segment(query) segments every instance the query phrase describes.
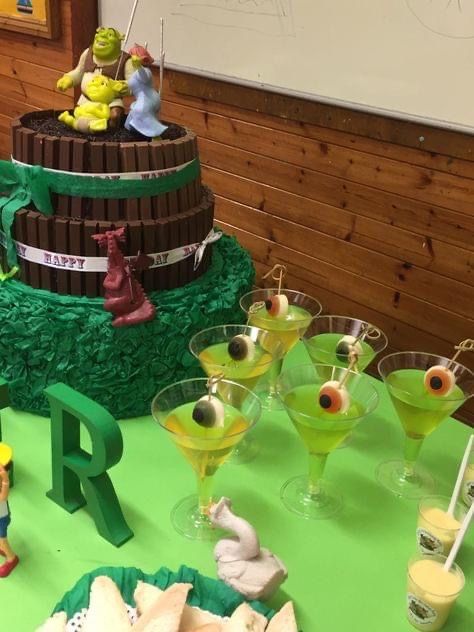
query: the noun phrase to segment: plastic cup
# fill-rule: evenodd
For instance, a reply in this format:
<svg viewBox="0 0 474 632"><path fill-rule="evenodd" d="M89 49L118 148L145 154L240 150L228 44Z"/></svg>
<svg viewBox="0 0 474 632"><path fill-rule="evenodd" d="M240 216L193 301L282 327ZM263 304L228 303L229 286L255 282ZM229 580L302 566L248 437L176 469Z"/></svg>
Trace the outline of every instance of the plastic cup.
<svg viewBox="0 0 474 632"><path fill-rule="evenodd" d="M474 461L467 466L464 474L461 491L463 501L468 508L474 501Z"/></svg>
<svg viewBox="0 0 474 632"><path fill-rule="evenodd" d="M466 513L465 507L460 503L456 503L452 517L447 514L450 501L450 497L440 496L427 496L420 501L416 537L418 549L421 554L430 555L439 555L448 556L458 533Z"/></svg>
<svg viewBox="0 0 474 632"><path fill-rule="evenodd" d="M442 629L448 618L452 607L463 589L465 582L464 574L457 564L453 563L450 571L443 571L443 565L446 560L446 556L432 555L428 556L418 554L410 559L408 566L407 609L407 618L411 625L417 629L427 632L432 632Z"/></svg>

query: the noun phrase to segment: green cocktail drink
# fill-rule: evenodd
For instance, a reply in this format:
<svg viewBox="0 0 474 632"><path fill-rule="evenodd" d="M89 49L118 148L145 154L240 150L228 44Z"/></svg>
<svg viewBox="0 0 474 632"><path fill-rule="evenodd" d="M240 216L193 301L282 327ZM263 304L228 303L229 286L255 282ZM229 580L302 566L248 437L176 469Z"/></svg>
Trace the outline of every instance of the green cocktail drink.
<svg viewBox="0 0 474 632"><path fill-rule="evenodd" d="M312 361L316 364L328 364L344 368L348 366L349 362L349 356L342 353L337 353L337 347L341 340L341 334L337 333L321 333L305 340L307 349ZM357 364L360 371L364 371L365 369L376 356L376 351L366 341L362 340L359 343L361 350Z"/></svg>
<svg viewBox="0 0 474 632"><path fill-rule="evenodd" d="M269 315L264 305L255 312L250 315L249 322L250 324L265 330L271 335L275 342L279 342L282 346L285 354L294 347L309 325L313 317L310 312L306 309L297 305L290 304L288 308L288 312L286 316L282 318L276 318Z"/></svg>
<svg viewBox="0 0 474 632"><path fill-rule="evenodd" d="M376 355L385 349L388 342L384 333L377 327L366 321L345 316L331 315L325 315L314 318L303 337L303 342L312 361L317 365L320 376L325 380L331 380L331 367L335 366L347 369L355 352L357 359L356 369L361 372L372 362ZM340 449L346 447L351 439L351 433L347 433L346 440L339 444Z"/></svg>
<svg viewBox="0 0 474 632"><path fill-rule="evenodd" d="M283 401L286 408L292 411L290 416L295 428L311 454L328 454L338 447L351 431L354 425L354 419L361 419L365 414L365 410L362 404L352 399L349 409L343 413L332 414L328 412L319 405L318 398L318 393L323 381L321 380L313 384L297 386L286 394Z"/></svg>
<svg viewBox="0 0 474 632"><path fill-rule="evenodd" d="M167 387L158 393L152 403L152 413L162 429L166 431L195 472L197 483L197 495L189 496L178 503L172 511L171 518L174 528L181 534L191 539L207 540L215 538L215 531L208 517L209 508L214 501L212 497L212 488L214 476L219 468L229 457L237 445L257 422L261 412L261 405L258 397L240 384L219 378L197 378L179 382Z"/></svg>
<svg viewBox="0 0 474 632"><path fill-rule="evenodd" d="M165 429L171 432L173 440L199 477L203 479L212 476L230 455L235 445L240 441L241 435L249 429L249 423L239 410L230 405L224 404L224 418L222 427L207 427L199 425L193 418L194 401L179 406L168 415L164 422Z"/></svg>
<svg viewBox="0 0 474 632"><path fill-rule="evenodd" d="M223 325L209 328L196 334L190 341L190 351L199 361L203 369L208 376L223 375L226 379L239 384L259 395L262 388L265 392L265 385L261 383L274 365L283 357L284 351L279 341L272 338L267 331L254 326L242 325ZM243 440L232 455L232 464L249 462L259 452L259 446L256 440L250 435ZM219 392L225 399L226 381L216 385ZM242 390L242 396L246 396L247 390Z"/></svg>
<svg viewBox="0 0 474 632"><path fill-rule="evenodd" d="M267 332L268 336L268 343L272 346L277 344L281 345L283 352L279 360L273 364L269 376L269 388L266 393L260 395L263 407L268 410L281 410L283 406L278 396L276 384L282 368L283 356L295 346L298 341L304 334L314 318L321 312L321 304L315 299L299 291L276 288L255 290L243 296L240 301L241 307L248 316L249 323ZM281 295L287 305L281 313L275 313L269 304Z"/></svg>
<svg viewBox="0 0 474 632"><path fill-rule="evenodd" d="M424 384L425 371L418 369L401 369L387 375L386 384L393 403L407 436L416 439L427 436L437 428L444 419L452 414L459 407L459 401L464 401L464 393L457 385L447 398L435 396L427 391Z"/></svg>
<svg viewBox="0 0 474 632"><path fill-rule="evenodd" d="M386 348L388 341L384 333L377 327L366 321L349 317L334 315L326 315L315 318L307 329L303 339L307 350L313 362L320 365L324 364L346 368L350 361L350 351L356 352L358 359L356 368L360 371L364 371L373 360L375 356ZM323 371L327 376L327 371Z"/></svg>
<svg viewBox="0 0 474 632"><path fill-rule="evenodd" d="M394 460L382 463L378 467L376 473L377 480L385 487L398 496L413 499L417 499L432 494L435 488L435 482L431 474L416 464L425 437L432 433L445 419L451 415L470 397L474 394L474 373L458 362L442 356L419 352L400 352L388 355L380 361L378 367L406 435L403 460ZM435 377L427 379L431 374Z"/></svg>
<svg viewBox="0 0 474 632"><path fill-rule="evenodd" d="M224 342L210 345L200 352L198 356L200 363L207 375L211 375L222 372L226 378L242 385L252 391L262 375L267 372L273 360L273 355L264 349L261 345L256 345L251 358L245 358L241 360L236 360L231 357L229 353L229 342Z"/></svg>
<svg viewBox="0 0 474 632"><path fill-rule="evenodd" d="M339 384L340 393L343 389L345 404L332 413L322 395L329 384L321 375L320 368L328 368L313 364L294 367L283 372L278 381L279 392L288 415L309 453L309 476L299 476L291 479L282 487L280 495L285 506L290 510L305 518L316 519L328 518L338 512L343 505L341 494L333 485L322 478L328 455L337 447L363 418L374 410L378 402L378 396L370 377L350 370L331 366L331 384Z"/></svg>

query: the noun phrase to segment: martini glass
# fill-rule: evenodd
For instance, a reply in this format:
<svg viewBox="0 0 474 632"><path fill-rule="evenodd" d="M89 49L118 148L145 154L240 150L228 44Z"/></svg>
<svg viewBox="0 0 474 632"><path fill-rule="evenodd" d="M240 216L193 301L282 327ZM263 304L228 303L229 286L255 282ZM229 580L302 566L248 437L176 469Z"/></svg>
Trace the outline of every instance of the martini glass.
<svg viewBox="0 0 474 632"><path fill-rule="evenodd" d="M387 337L381 330L365 321L353 318L335 315L323 315L314 319L306 331L303 340L308 353L315 364L336 366L344 368L348 367L350 360L348 344L344 344L343 337L350 336L358 339L357 356L357 368L362 372L373 361L377 354L384 350L388 343ZM330 367L321 369L326 379L330 379ZM362 335L365 330L368 335Z"/></svg>
<svg viewBox="0 0 474 632"><path fill-rule="evenodd" d="M221 380L220 384L224 387L217 392L216 385L212 387L213 395L222 402L224 409L224 421L222 427L206 427L193 420L193 410L197 401L209 394L207 378L196 378L175 383L161 390L155 397L152 403L152 413L154 418L169 435L193 469L197 479L197 495L187 497L179 502L173 509L171 515L172 525L182 535L193 540L205 540L214 539L216 533L209 518L209 509L215 501L212 497L212 489L214 476L218 469L229 457L235 447L258 421L261 411L261 405L257 396L241 385L227 380Z"/></svg>
<svg viewBox="0 0 474 632"><path fill-rule="evenodd" d="M290 351L304 334L314 317L320 314L322 307L318 300L298 291L284 289L280 291L288 298L288 314L282 318L269 315L264 302L280 292L277 288L255 290L244 295L240 300L241 307L247 314L249 318L249 324L258 327L267 331L273 343L279 342L283 350L283 356L278 360L274 362L268 374L270 384L266 392L261 394L262 406L267 410L282 410L283 406L278 396L277 389L277 383L282 367L284 355ZM260 304L260 308L255 309Z"/></svg>
<svg viewBox="0 0 474 632"><path fill-rule="evenodd" d="M385 462L377 466L376 477L380 483L398 496L411 499L417 499L431 494L435 486L434 478L416 464L424 439L436 429L445 419L453 414L474 392L474 373L460 363L441 356L420 352L399 352L388 355L379 362L378 367L406 435L405 442L404 459ZM455 386L451 393L444 395L434 395L428 392L424 385L425 372L431 367L438 365L449 367L455 377Z"/></svg>
<svg viewBox="0 0 474 632"><path fill-rule="evenodd" d="M347 369L350 361L350 348L346 341L345 337L350 337L358 339L356 345L358 361L356 367L359 371L364 371L377 355L386 348L388 341L384 333L379 329L366 321L337 315L325 315L314 318L302 339L312 362L319 366L319 371L324 380L331 380L331 366L336 366ZM352 433L338 447L344 449L351 441Z"/></svg>
<svg viewBox="0 0 474 632"><path fill-rule="evenodd" d="M269 335L266 331L256 327L241 325L224 325L208 328L198 333L191 339L189 347L192 354L199 360L202 367L208 376L213 376L221 374L227 379L237 383L254 392L258 395L258 384L268 372L274 363L283 357L284 351L280 342ZM258 443L248 433L234 450L230 461L234 463L244 463L253 459L259 451ZM219 382L217 386L219 391L226 390L227 386L225 382ZM234 358L230 353L232 344L234 344ZM243 390L241 395L246 396L247 391Z"/></svg>
<svg viewBox="0 0 474 632"><path fill-rule="evenodd" d="M378 403L378 394L369 376L335 366L331 367L331 379L340 381L347 375L344 385L348 392L351 400L348 409L342 413L330 413L319 405L319 390L326 380L320 375L320 366L311 364L296 366L283 372L279 379L279 393L288 414L309 453L309 474L295 477L286 482L281 490L280 496L285 506L291 511L307 519L325 519L335 514L343 507L342 496L336 487L322 478L328 456L347 436L362 419L374 411Z"/></svg>

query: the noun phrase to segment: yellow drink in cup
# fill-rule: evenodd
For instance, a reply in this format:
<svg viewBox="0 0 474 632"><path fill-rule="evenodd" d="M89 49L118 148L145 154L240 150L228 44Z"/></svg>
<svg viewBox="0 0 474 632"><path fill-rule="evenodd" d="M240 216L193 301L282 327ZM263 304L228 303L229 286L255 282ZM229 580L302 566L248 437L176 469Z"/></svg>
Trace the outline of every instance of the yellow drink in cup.
<svg viewBox="0 0 474 632"><path fill-rule="evenodd" d="M449 506L450 498L442 496L427 496L420 501L416 536L419 552L426 555L441 555L448 556L462 523L466 513L465 509L459 502L455 506L453 515L449 515L447 512Z"/></svg>
<svg viewBox="0 0 474 632"><path fill-rule="evenodd" d="M409 621L416 629L431 632L439 630L445 625L453 605L463 589L465 582L464 574L457 564L453 564L449 571L444 571L443 566L446 560L445 556L431 556L417 555L410 560L408 566L407 609L407 616Z"/></svg>

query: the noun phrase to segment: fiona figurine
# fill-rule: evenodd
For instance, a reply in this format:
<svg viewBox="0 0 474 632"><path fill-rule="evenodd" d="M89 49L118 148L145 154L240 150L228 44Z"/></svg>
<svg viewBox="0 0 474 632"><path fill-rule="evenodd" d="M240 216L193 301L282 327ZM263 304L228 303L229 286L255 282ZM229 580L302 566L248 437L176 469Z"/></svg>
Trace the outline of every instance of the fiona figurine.
<svg viewBox="0 0 474 632"><path fill-rule="evenodd" d="M7 532L10 521L10 512L8 502L9 491L10 491L9 475L3 464L0 461L0 556L4 557L5 561L0 564L0 578L5 578L12 572L19 562L18 557L11 548L7 538Z"/></svg>
<svg viewBox="0 0 474 632"><path fill-rule="evenodd" d="M130 131L135 131L146 137L153 138L160 137L167 128L157 118L160 108L161 102L159 93L154 89L152 72L149 67L155 61L144 47L136 45L129 51L135 71L127 81L130 92L134 95L136 99L132 104L124 126Z"/></svg>

